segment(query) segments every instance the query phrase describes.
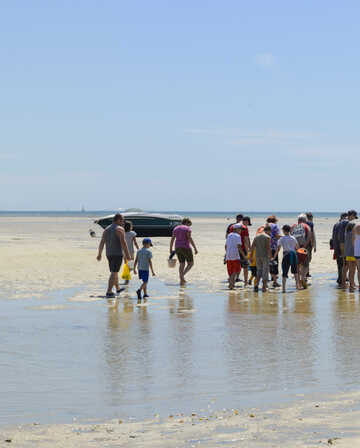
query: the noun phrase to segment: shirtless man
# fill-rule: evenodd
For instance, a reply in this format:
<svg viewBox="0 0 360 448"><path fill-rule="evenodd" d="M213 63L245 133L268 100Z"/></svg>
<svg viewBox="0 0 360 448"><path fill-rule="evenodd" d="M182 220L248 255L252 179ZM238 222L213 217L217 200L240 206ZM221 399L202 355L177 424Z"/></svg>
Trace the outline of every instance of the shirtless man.
<svg viewBox="0 0 360 448"><path fill-rule="evenodd" d="M118 294L122 291L119 285L118 275L123 259L124 254L126 260L133 260L129 253L125 238L125 232L123 227L124 223L124 217L120 214L114 214L113 223L106 228L103 233L102 238L99 244L97 260L101 261L104 245L106 248L106 255L109 263L110 275L108 283L108 288L106 294L107 299L115 297L113 290L114 285Z"/></svg>

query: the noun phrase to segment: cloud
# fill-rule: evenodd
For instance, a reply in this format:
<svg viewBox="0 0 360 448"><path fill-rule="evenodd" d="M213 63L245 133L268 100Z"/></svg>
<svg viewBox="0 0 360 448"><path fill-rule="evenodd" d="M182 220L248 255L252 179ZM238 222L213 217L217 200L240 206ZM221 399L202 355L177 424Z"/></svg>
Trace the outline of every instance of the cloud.
<svg viewBox="0 0 360 448"><path fill-rule="evenodd" d="M272 67L275 61L273 54L269 52L264 52L266 53L260 53L256 55L255 56L255 63L259 66L265 68L267 68Z"/></svg>

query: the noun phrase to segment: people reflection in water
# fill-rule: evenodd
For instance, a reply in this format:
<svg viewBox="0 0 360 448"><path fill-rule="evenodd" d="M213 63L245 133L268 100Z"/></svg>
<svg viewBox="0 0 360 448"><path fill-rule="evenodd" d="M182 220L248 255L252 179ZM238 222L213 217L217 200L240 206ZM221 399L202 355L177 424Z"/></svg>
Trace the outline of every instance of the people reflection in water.
<svg viewBox="0 0 360 448"><path fill-rule="evenodd" d="M107 324L103 333L102 340L105 364L101 374L104 378L104 399L113 406L117 406L124 401L134 399L134 395L141 401L145 401L148 393L148 385L142 382L145 368L147 374L153 374L152 359L151 355L153 344L151 319L146 306L136 306L129 296L124 296L124 301L116 300L108 307L107 316Z"/></svg>
<svg viewBox="0 0 360 448"><path fill-rule="evenodd" d="M190 313L193 309L193 301L192 297L186 294L179 294L179 298L177 299L175 303L173 301L169 301L169 312L172 314L176 313L177 314L182 318L182 314Z"/></svg>
<svg viewBox="0 0 360 448"><path fill-rule="evenodd" d="M360 352L358 348L360 337L360 304L356 294L347 294L345 290L340 289L336 291L337 296L337 300L332 303L331 324L331 343L330 348L333 362L332 369L340 384L353 385L360 383L360 372L359 368L360 362Z"/></svg>
<svg viewBox="0 0 360 448"><path fill-rule="evenodd" d="M251 291L245 291L241 294L229 293L223 330L225 363L228 367L229 381L237 384L241 378L246 378L246 387L258 390L260 383L263 390L283 389L291 387L295 384L314 383L318 354L317 350L319 338L317 316L313 311L313 298L310 290L297 291L291 298L284 295L268 294L262 297L254 297Z"/></svg>

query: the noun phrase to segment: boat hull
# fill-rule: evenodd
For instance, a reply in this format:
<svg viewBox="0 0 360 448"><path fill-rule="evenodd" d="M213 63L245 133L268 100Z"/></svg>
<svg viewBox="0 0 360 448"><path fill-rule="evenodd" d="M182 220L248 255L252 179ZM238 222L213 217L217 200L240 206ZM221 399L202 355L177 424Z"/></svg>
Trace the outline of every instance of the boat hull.
<svg viewBox="0 0 360 448"><path fill-rule="evenodd" d="M125 221L130 221L133 225L133 229L136 233L138 237L171 237L173 230L177 225L181 224L181 217L175 218L174 219L156 216L156 217L149 216L143 215L139 216L129 215L124 214ZM99 225L104 229L113 222L112 216L106 216L108 217L101 218L93 222Z"/></svg>

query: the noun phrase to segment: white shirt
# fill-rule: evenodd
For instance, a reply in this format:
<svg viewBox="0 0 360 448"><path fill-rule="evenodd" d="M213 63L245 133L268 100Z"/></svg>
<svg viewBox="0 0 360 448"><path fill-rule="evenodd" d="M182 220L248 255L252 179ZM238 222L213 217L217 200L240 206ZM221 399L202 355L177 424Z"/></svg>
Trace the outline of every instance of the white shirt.
<svg viewBox="0 0 360 448"><path fill-rule="evenodd" d="M238 247L242 243L241 236L237 233L230 233L227 238L226 241L226 260L238 260L240 259L240 255Z"/></svg>
<svg viewBox="0 0 360 448"><path fill-rule="evenodd" d="M129 252L129 253L132 257L134 254L134 249L133 240L136 235L137 235L135 231L128 231L130 232L125 232L125 238Z"/></svg>
<svg viewBox="0 0 360 448"><path fill-rule="evenodd" d="M282 246L284 252L296 251L296 248L297 242L296 238L290 235L284 235L286 236L282 236L278 241L278 247Z"/></svg>

